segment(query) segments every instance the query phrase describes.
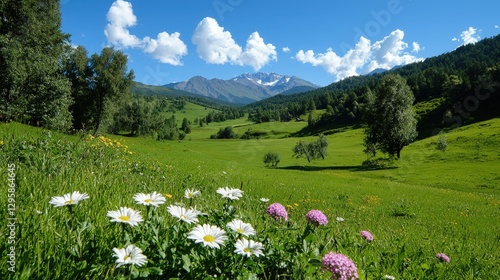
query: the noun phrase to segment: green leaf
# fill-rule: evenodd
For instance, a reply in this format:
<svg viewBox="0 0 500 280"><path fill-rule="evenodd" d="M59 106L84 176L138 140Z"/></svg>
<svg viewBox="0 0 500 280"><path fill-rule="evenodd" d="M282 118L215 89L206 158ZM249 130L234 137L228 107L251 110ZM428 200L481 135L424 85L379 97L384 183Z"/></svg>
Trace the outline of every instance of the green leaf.
<svg viewBox="0 0 500 280"><path fill-rule="evenodd" d="M184 263L183 265L183 269L184 269L188 272L190 272L190 268L191 264L190 259L188 255L182 255L182 259Z"/></svg>
<svg viewBox="0 0 500 280"><path fill-rule="evenodd" d="M428 263L424 263L419 266L423 269L426 270L430 269L430 265Z"/></svg>
<svg viewBox="0 0 500 280"><path fill-rule="evenodd" d="M317 267L321 267L322 265L322 264L321 260L317 259L312 259L308 261L309 265Z"/></svg>

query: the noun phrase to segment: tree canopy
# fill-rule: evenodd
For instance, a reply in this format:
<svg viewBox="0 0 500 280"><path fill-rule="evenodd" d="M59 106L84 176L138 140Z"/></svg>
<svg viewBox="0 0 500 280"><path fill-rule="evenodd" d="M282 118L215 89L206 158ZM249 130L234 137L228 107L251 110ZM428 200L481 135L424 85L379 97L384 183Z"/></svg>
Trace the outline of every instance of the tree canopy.
<svg viewBox="0 0 500 280"><path fill-rule="evenodd" d="M417 123L416 114L412 106L415 98L405 79L398 75L393 74L384 76L380 84L375 90L373 96L368 96L367 101L366 114L365 118L367 126L365 130L365 146L370 147L374 147L393 156L400 158L400 153L403 148L411 143L417 137L416 125Z"/></svg>

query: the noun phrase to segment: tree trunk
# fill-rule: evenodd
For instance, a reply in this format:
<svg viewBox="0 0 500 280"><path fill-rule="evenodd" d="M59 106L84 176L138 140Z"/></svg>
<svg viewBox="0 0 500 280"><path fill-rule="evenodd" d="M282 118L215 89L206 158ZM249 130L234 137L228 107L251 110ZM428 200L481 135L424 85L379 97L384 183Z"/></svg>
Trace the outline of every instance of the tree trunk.
<svg viewBox="0 0 500 280"><path fill-rule="evenodd" d="M401 149L398 149L397 152L397 158L400 159L401 155L400 156Z"/></svg>

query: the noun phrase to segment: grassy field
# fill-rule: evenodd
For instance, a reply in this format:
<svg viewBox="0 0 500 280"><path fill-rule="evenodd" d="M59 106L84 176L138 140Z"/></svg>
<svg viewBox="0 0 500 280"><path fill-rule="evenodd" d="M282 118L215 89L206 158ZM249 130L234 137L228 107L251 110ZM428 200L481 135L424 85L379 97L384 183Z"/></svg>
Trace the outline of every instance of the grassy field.
<svg viewBox="0 0 500 280"><path fill-rule="evenodd" d="M390 168L369 171L360 164L367 158L362 152L362 130L351 130L329 135L328 158L309 163L303 158L292 158L292 148L298 140L311 141L316 137L296 138L288 136L306 126L303 122L251 124L244 118L196 128L185 140L159 142L152 139L109 136L99 139L50 133L13 123L0 125L1 177L3 186L7 183L10 163L16 163L16 273L7 271L7 266L2 266L2 279L95 279L122 279L136 277L163 278L198 279L222 278L257 279L330 279L331 275L322 272L318 263L327 252L340 252L351 258L357 266L360 279L386 279L389 275L399 279L499 279L500 211L500 118L449 131L446 135L449 146L444 153L436 149L437 137L423 139L403 149L401 158ZM194 202L196 208L209 215L199 220L223 227L226 220L236 217L250 222L259 234L253 239L263 244L265 257L244 259L233 254L230 244L215 252L185 239L192 225L181 224L171 217L163 205L152 212L134 203L132 197L135 193L157 191L168 196L166 205L177 203L191 207L193 202L183 197L186 188L201 190L202 196ZM115 268L111 249L131 243L139 244L150 261L144 268ZM122 230L106 218L106 212L122 206L137 208L148 217L143 226ZM73 216L65 209L52 207L48 202L54 196L76 191L87 192L91 198L77 205ZM247 130L268 132L264 138L248 140L212 140L208 137L227 125L233 126L236 133L242 134ZM289 223L277 223L264 214L266 205L277 201L287 207ZM311 209L321 210L329 219L328 225L313 230L303 216ZM237 201L225 202L214 191L225 186L242 189L245 197ZM282 158L277 168L266 168L262 161L263 155L270 151L278 152ZM9 230L0 232L1 252L9 252ZM360 237L361 230L369 230L374 236L374 242L367 242ZM438 262L436 253L444 253L450 257L450 263ZM7 206L7 189L2 187L1 204ZM9 217L10 212L5 208L1 210L2 217ZM3 253L1 260L5 264L10 259ZM270 198L267 204L260 203L259 198Z"/></svg>

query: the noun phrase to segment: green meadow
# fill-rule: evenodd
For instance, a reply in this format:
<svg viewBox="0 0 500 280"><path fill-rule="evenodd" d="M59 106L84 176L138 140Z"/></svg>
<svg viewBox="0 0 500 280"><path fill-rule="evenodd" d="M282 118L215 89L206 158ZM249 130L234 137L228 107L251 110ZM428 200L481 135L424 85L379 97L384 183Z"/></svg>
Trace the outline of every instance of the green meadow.
<svg viewBox="0 0 500 280"><path fill-rule="evenodd" d="M344 253L356 264L360 279L445 279L500 279L500 150L500 118L457 128L446 133L448 147L445 153L436 149L437 136L420 140L403 149L401 159L382 169L366 169L361 163L367 159L363 151L363 129L351 129L327 135L329 145L326 159L308 163L306 159L293 157L292 148L299 140L312 141L314 136L299 138L290 136L308 124L303 122L253 124L243 118L196 128L181 141L159 141L149 138L105 135L99 139L84 135L64 135L14 123L0 125L0 165L2 217L15 216L15 272L8 271L6 265L2 265L2 279L127 279L134 278L169 279L331 279L330 273L321 270L321 257L330 252ZM193 225L174 219L165 209L174 204L195 208L208 215L200 217L200 223L215 224L221 228L234 217L251 223L258 234L252 239L262 243L264 256L247 258L233 253L235 247L229 242L219 250L205 247L186 238ZM142 248L149 261L144 267L116 267L112 249L132 243ZM146 219L140 226L126 228L111 222L106 213L125 205L140 211ZM208 137L226 126L233 126L235 132L241 135L248 130L266 132L260 139L215 140ZM137 204L131 197L138 192L149 193L154 191L166 195L166 204L152 210ZM86 192L90 198L72 207L52 207L49 199L74 191ZM266 206L277 201L286 207L290 221L276 221L265 214ZM328 218L328 225L315 227L308 224L304 216L311 209L321 210ZM244 190L242 199L232 201L223 200L215 191L222 186ZM15 209L8 211L8 177L15 172ZM267 168L261 160L266 152L279 152L281 160L276 168ZM5 227L0 233L0 251L10 253L10 231ZM201 190L201 196L192 201L183 196L186 189ZM370 231L375 239L369 243L359 235L362 230ZM443 253L450 257L450 263L437 261L436 253ZM3 253L0 261L7 263L10 257ZM9 164L15 164L15 170L9 170ZM175 118L182 120L180 111Z"/></svg>

